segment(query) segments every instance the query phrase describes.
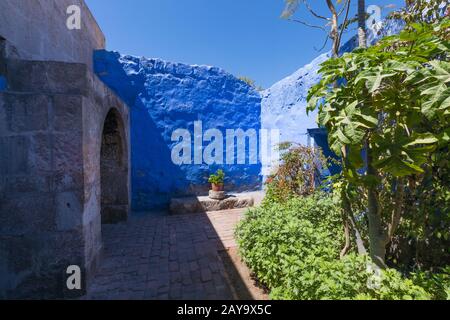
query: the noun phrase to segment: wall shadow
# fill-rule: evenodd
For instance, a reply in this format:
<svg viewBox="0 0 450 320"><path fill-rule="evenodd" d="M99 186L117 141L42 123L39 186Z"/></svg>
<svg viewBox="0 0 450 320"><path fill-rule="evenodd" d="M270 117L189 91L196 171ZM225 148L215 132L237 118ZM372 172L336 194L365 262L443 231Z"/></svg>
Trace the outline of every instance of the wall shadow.
<svg viewBox="0 0 450 320"><path fill-rule="evenodd" d="M236 78L210 67L207 71L184 65L167 63L160 60L142 59L128 56L124 58L117 53L101 50L94 53L95 73L130 107L131 121L131 169L132 211L141 212L152 210L167 210L171 198L196 195L206 195L209 189L208 176L220 168L226 172L226 191L240 192L258 190L262 187L261 164L251 165L174 165L172 158L172 147L178 143L171 140L171 135L175 128L183 128L194 134L194 122L205 118L205 129L218 128L225 136L226 124L238 120L229 120L230 108L245 110L245 106L251 111L257 99L253 97L248 100L245 91L250 89L237 82L240 89L245 92L233 97ZM239 119L245 124L251 123L254 128L261 128L260 113L253 111L248 117ZM203 70L206 74L199 76L194 74ZM226 148L224 144L224 159L226 159ZM192 134L192 144L195 138ZM216 105L215 100L221 101ZM191 151L194 153L194 144Z"/></svg>

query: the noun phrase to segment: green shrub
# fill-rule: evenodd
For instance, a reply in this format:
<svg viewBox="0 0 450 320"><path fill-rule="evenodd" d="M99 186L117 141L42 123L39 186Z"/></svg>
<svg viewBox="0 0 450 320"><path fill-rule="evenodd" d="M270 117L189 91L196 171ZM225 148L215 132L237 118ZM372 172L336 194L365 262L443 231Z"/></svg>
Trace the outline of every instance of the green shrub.
<svg viewBox="0 0 450 320"><path fill-rule="evenodd" d="M321 193L317 193L309 197L292 199L283 204L267 201L263 207L249 210L245 219L239 225L236 232L241 254L244 260L262 282L273 289L289 282L291 275L296 274L304 268L304 263L312 257L324 259L328 261L338 258L343 241L341 218L336 204L331 197Z"/></svg>
<svg viewBox="0 0 450 320"><path fill-rule="evenodd" d="M417 285L411 280L404 277L397 271L394 269L388 269L383 271L379 278L371 281L375 284L372 286L365 286L362 293L358 294L354 299L365 300L369 299L372 300L427 300L431 299L431 295L421 287ZM370 282L374 275L369 273L367 280Z"/></svg>
<svg viewBox="0 0 450 320"><path fill-rule="evenodd" d="M350 254L342 260L334 259L319 258L309 255L301 264L301 268L295 273L288 274L288 280L272 290L271 297L278 300L348 300L352 299L364 290L365 284L368 277L366 269L365 256L358 256L354 254Z"/></svg>
<svg viewBox="0 0 450 320"><path fill-rule="evenodd" d="M450 267L446 267L439 273L423 272L419 272L413 273L411 278L413 282L423 288L432 295L432 298L436 300L450 300Z"/></svg>
<svg viewBox="0 0 450 320"><path fill-rule="evenodd" d="M277 145L280 152L280 164L267 180L266 185L267 199L273 200L279 202L283 202L293 197L300 196L309 196L315 192L317 179L319 174L319 168L323 168L327 166L327 160L322 154L322 152L314 148L304 146L294 143L287 142Z"/></svg>

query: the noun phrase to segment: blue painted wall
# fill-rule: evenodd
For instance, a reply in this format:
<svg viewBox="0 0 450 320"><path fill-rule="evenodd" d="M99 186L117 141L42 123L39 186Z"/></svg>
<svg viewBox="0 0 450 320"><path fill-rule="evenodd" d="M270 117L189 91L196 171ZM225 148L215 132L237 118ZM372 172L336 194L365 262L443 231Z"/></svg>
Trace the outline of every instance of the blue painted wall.
<svg viewBox="0 0 450 320"><path fill-rule="evenodd" d="M7 86L6 78L4 76L0 75L0 92L5 91Z"/></svg>
<svg viewBox="0 0 450 320"><path fill-rule="evenodd" d="M259 93L245 83L219 68L204 66L193 66L167 62L157 59L149 59L130 56L123 56L115 52L99 51L94 54L95 71L99 77L123 99L131 109L131 149L133 210L138 211L166 208L171 197L205 193L209 188L207 177L219 168L223 168L227 176L225 183L229 191L247 191L261 188L261 165L213 165L175 165L171 159L172 148L178 143L172 141L172 132L177 129L188 129L191 133L194 141L194 122L203 121L203 131L210 129L219 129L226 137L226 129L261 130L261 98ZM224 141L224 154L226 149Z"/></svg>

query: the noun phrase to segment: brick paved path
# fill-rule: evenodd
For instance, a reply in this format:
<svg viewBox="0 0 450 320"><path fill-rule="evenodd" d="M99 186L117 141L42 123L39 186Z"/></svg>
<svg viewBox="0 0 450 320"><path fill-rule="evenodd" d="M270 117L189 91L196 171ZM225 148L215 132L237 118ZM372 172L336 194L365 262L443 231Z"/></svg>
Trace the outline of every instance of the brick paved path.
<svg viewBox="0 0 450 320"><path fill-rule="evenodd" d="M236 223L243 217L244 210L230 210L205 214L133 218L126 224L112 225L103 225L104 252L101 264L86 297L88 299L194 299L198 300L213 299L231 299L236 298L231 287L223 264L219 256L219 251L236 246L233 234Z"/></svg>

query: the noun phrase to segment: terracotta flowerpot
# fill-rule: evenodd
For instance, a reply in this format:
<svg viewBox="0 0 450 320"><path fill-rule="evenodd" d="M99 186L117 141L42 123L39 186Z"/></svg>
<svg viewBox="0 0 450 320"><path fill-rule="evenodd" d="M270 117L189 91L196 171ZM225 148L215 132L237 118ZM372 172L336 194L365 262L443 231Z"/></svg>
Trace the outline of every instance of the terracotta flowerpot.
<svg viewBox="0 0 450 320"><path fill-rule="evenodd" d="M218 192L223 191L224 191L224 185L222 184L214 184L213 182L212 187L212 191Z"/></svg>

